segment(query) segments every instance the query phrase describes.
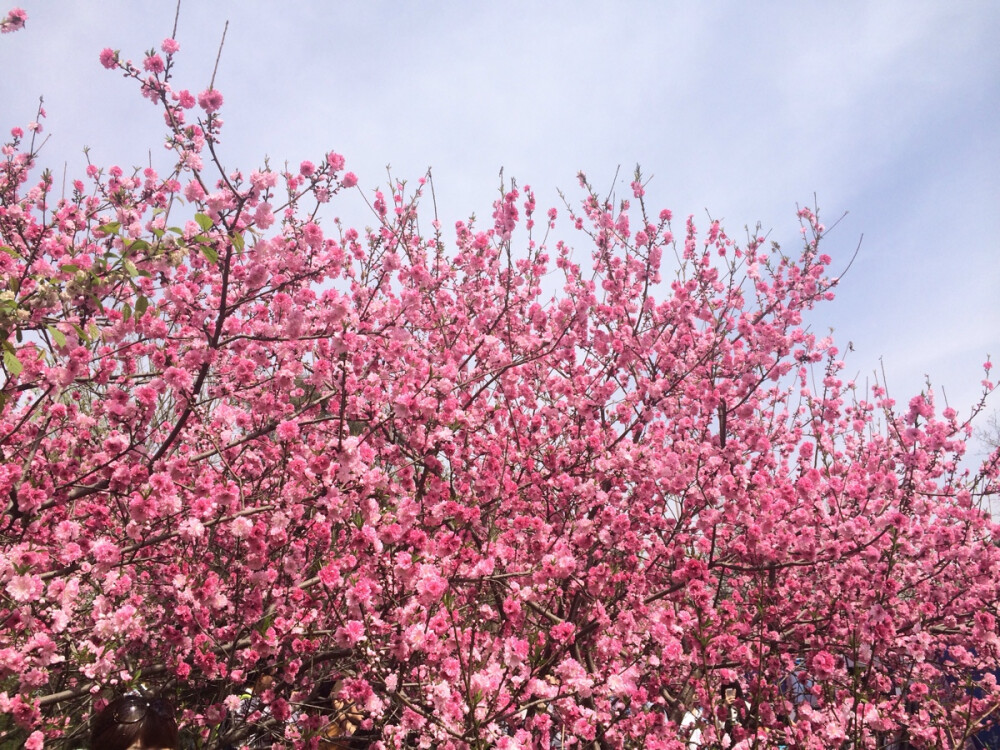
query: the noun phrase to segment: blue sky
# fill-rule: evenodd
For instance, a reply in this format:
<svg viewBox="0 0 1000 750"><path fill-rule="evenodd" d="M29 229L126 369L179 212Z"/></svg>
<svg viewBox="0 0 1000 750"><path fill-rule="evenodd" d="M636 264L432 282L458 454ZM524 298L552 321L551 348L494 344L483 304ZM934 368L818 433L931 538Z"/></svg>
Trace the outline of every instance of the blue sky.
<svg viewBox="0 0 1000 750"><path fill-rule="evenodd" d="M413 181L432 166L440 214L446 225L473 212L488 217L500 170L535 188L542 207L562 205L556 190L579 199L575 176L582 169L596 186L610 190L619 164L621 194L636 163L650 176L649 202L707 225L706 212L724 220L733 237L758 222L789 249L797 238L796 204L817 202L827 224L848 212L826 243L836 269L846 265L863 235L859 257L838 290L837 300L816 310L813 329L854 345L847 368L862 381L884 367L892 395L904 402L930 378L961 411L977 397L985 354L1000 356L1000 4L988 0L961 2L591 2L268 3L252 0L187 3L181 8L176 86L198 92L208 85L224 23L230 23L215 86L225 95L223 158L228 168L254 169L268 154L273 164L319 158L337 149L368 190L385 182L385 167ZM161 159L162 119L130 83L101 67L96 55L107 46L135 60L171 33L175 3L116 0L70 3L21 1L30 16L26 30L0 38L0 128L32 121L39 94L49 110L42 163L71 179L83 172L85 144L95 164L131 166ZM365 223L358 200L335 208L345 219Z"/></svg>

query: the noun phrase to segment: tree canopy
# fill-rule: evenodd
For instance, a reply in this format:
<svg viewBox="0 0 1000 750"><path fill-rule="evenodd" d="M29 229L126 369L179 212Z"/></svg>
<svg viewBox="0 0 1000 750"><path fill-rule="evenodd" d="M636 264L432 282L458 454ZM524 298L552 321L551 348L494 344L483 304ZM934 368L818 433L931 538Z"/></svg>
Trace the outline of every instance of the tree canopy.
<svg viewBox="0 0 1000 750"><path fill-rule="evenodd" d="M836 343L813 334L802 318L836 286L816 209L801 208L802 247L792 254L752 232L737 241L716 221L702 229L647 206L638 169L625 198L601 197L581 174L579 202L539 212L531 187L505 182L487 222L459 221L448 231L424 200L430 177L371 192L372 226L359 232L331 219L330 208L359 181L335 151L293 169L224 170L219 157L223 95L212 87L196 96L171 81L177 43L170 39L135 64L106 49L100 62L132 80L164 112L172 171L91 166L65 195L39 161L33 130L12 129L0 162L0 314L4 374L0 402L0 742L41 747L43 739L80 738L95 707L130 689L169 697L193 746L347 746L471 748L687 748L691 735L744 747L868 747L902 737L917 747L961 747L998 709L999 531L983 504L997 493L998 453L973 470L963 460L970 422L925 391L900 406L877 384L867 389L846 378ZM742 695L732 722L724 690L733 684ZM568 225L576 241L549 239Z"/></svg>

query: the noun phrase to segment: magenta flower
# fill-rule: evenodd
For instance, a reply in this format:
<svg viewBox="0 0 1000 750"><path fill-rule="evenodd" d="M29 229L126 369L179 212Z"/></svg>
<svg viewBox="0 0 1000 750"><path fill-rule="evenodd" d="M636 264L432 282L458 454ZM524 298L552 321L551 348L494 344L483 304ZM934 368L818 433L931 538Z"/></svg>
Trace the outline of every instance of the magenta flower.
<svg viewBox="0 0 1000 750"><path fill-rule="evenodd" d="M180 47L179 43L172 38L165 38L161 44L161 51L169 55L174 54L179 51Z"/></svg>
<svg viewBox="0 0 1000 750"><path fill-rule="evenodd" d="M342 177L341 183L343 186L348 188L353 187L357 184L358 180L357 176L352 172L348 172Z"/></svg>

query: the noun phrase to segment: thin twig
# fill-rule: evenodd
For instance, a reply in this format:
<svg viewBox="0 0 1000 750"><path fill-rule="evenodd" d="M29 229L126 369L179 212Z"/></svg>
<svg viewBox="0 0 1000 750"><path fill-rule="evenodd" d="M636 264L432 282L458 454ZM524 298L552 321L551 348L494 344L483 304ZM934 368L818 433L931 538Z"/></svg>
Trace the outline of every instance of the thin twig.
<svg viewBox="0 0 1000 750"><path fill-rule="evenodd" d="M181 0L177 0L174 23L171 35L171 39L176 39L181 4Z"/></svg>
<svg viewBox="0 0 1000 750"><path fill-rule="evenodd" d="M860 251L863 240L863 234L860 235L858 244L852 256L845 269L838 275L833 283L834 286L840 282L853 265Z"/></svg>
<svg viewBox="0 0 1000 750"><path fill-rule="evenodd" d="M213 71L212 77L210 83L209 89L214 89L214 83L222 52L228 27L228 20L224 24L224 29Z"/></svg>

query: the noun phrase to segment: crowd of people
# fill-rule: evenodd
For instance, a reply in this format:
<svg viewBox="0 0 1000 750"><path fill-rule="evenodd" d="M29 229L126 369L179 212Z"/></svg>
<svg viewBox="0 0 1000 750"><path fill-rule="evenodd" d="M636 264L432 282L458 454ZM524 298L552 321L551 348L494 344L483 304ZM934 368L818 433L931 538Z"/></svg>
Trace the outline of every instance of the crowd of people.
<svg viewBox="0 0 1000 750"><path fill-rule="evenodd" d="M180 750L180 736L174 708L169 701L161 698L129 694L114 699L95 715L90 725L88 750ZM738 682L722 685L721 691L724 710L722 741L727 745L733 741L735 726L747 727L748 717L745 710L749 707ZM687 731L688 747L692 750L702 747L701 717L699 713L688 712L681 723L681 729ZM992 728L974 737L968 745L969 749L1000 748L1000 730ZM796 679L782 687L796 705L809 700L809 692L799 688L807 687ZM340 737L323 743L325 748L347 748L355 746L350 735L355 726ZM911 750L912 746L901 736L887 739L886 750ZM351 718L361 718L347 712ZM367 746L366 741L357 747Z"/></svg>

